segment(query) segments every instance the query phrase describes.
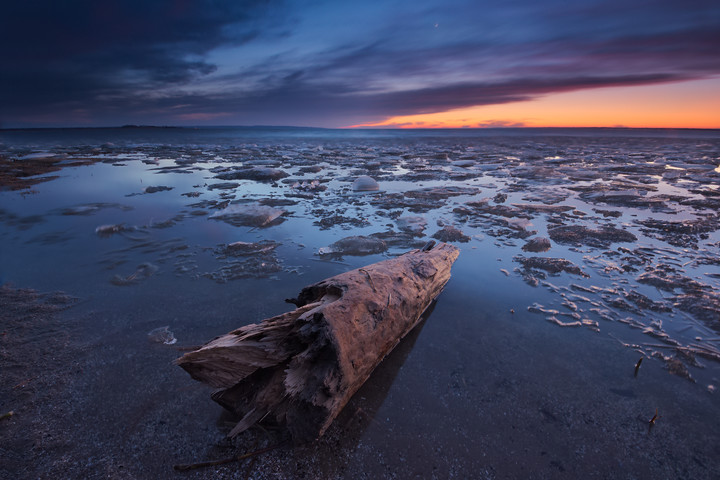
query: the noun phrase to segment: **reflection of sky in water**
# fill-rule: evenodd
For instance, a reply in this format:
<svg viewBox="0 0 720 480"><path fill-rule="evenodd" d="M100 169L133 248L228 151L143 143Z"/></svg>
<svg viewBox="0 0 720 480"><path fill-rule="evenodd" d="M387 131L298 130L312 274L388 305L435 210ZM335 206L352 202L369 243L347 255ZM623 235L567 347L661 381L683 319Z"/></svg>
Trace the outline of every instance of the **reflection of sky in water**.
<svg viewBox="0 0 720 480"><path fill-rule="evenodd" d="M616 300L633 291L671 306L673 294L635 280L649 267L669 267L706 285L716 297L720 286L720 235L717 230L708 231L705 238L695 237L696 245L670 245L658 232L635 223L646 218L674 222L710 217L717 212L678 203L718 198L698 193L716 187L720 168L698 168L699 158L717 158L718 145L712 142L698 151L689 151L686 142L641 140L615 141L543 138L478 140L469 138L433 141L415 137L381 141L371 136L353 139L263 138L256 147L234 137L223 143L185 146L179 141L161 147L149 141L143 148L123 143L95 156L104 162L50 173L61 178L32 186L33 193L2 191L0 200L5 213L0 258L0 281L46 290L63 290L89 300L94 309L109 305L120 310L153 312L154 317L135 316L111 328L124 336L169 324L181 343L188 336L200 342L230 329L286 310L281 299L294 296L301 287L340 272L386 258L385 254L329 260L315 256L318 249L349 235L368 235L397 228L397 215L426 217L425 239L443 224L454 224L473 239L458 245L462 251L438 310L429 321L465 321L469 332L501 342L507 341L471 325L476 312L485 311L491 329L514 328L556 336L566 342L588 341L586 329L559 328L526 309L533 304L555 311L559 321L590 320L599 324L599 343L588 347L612 356L622 342L641 355L671 355L673 345L714 352L720 350L719 333L691 313L675 308L670 312L618 308ZM283 269L266 277L241 279L218 284L202 276L226 265L218 253L219 246L238 241L253 242L269 239L280 243L275 255ZM526 229L545 237L557 223L594 227L609 225L629 230L639 238L634 243L617 243L601 248L553 244L550 252L535 254L521 251L526 240L516 237ZM212 203L226 200L256 202L268 198L298 202L280 207L289 211L283 222L265 229L233 225L208 217L219 209ZM508 194L503 206L518 204L571 205L575 210L563 215L529 212L530 219L492 214L463 216L454 209L485 198L492 207L496 193ZM273 183L233 180L239 186L229 190L207 188L221 181L209 170L251 164L260 155L291 176ZM538 288L524 282L516 255L566 258L589 273L588 279L566 273L541 279ZM373 204L377 199L414 190L444 186L477 187L481 192L428 200L425 213ZM611 191L647 198L667 196L668 209L594 203L581 193L599 184L610 185ZM643 144L644 154L658 157L647 172L597 171L609 153L625 160L620 165L633 164L629 154L637 143ZM128 277L144 262L159 266L158 273L134 286L120 287L109 282L116 275ZM702 388L718 381L718 362L703 360L707 368L686 367ZM291 183L322 178L327 189L311 198L295 198ZM369 226L336 225L323 230L314 222L333 213L368 220ZM469 356L476 344L459 342L455 334L433 337L434 345ZM376 194L354 194L349 187L357 175L371 175L379 180L381 191ZM127 231L101 239L94 231L99 225L127 226ZM639 255L643 248L652 259L627 272L629 258ZM465 166L452 165L435 152L446 152L450 162L465 154L476 162ZM528 359L554 355L550 348L538 343ZM93 211L87 215L63 215L63 211L83 206ZM4 147L32 159L36 148ZM94 157L64 146L56 147L71 157ZM299 176L301 167L318 164L323 170ZM173 190L142 194L149 186L168 186ZM381 162L370 170L362 168L368 157ZM604 217L593 209L619 212L619 217ZM403 253L408 247L390 247L388 255ZM422 169L428 169L430 177L413 178ZM551 170L532 172L547 161ZM195 199L181 195L187 192L201 192ZM572 181L562 176L575 174L584 178ZM549 193L559 201L543 202ZM642 329L654 327L654 337ZM618 253L621 246L634 253ZM673 158L665 166L661 157Z"/></svg>
<svg viewBox="0 0 720 480"><path fill-rule="evenodd" d="M184 218L167 230L202 249L237 240L246 236L303 244L306 256L319 248L350 234L369 234L384 230L386 225L394 226L391 218L382 217L365 201L366 195L354 194L348 189L353 173L346 154L338 166L332 159L332 145L324 150L307 147L304 139L299 148L291 143L271 148L266 163L275 163L294 177L305 162L294 165L294 160L306 154L323 153L322 170L316 177L326 179L326 191L313 200L300 199L298 205L286 206L290 213L285 223L275 227L258 231L235 227L209 219L204 215L192 216L190 204L207 201L222 201L227 191L206 188L220 182L208 169L233 168L258 159L252 157L253 152L263 152L263 146L248 145L248 149L230 147L230 154L223 151L224 147L196 149L164 147L154 156L152 143L145 145L142 151L133 151L131 147L115 153L103 153L97 156L103 163L62 170L60 179L34 186L38 194L19 196L5 193L4 205L11 211L24 215L44 215L47 221L31 231L38 236L41 228L71 232L84 230L84 241L91 243L79 249L101 248L108 239L100 240L86 234L100 224L120 224L148 228L181 214ZM384 147L371 144L369 149L360 141L349 152L367 161L378 156L382 162L367 173L379 175L382 193L395 194L422 188L440 187L450 185L480 187L478 198L464 195L439 200L437 207L423 214L428 222L427 234L432 233L437 223L454 224L458 220L452 211L455 206L504 192L508 195L505 205L539 202L522 198L530 192L542 191L542 178L531 180L526 188L514 188L513 170L504 163L498 163L492 159L501 156L525 169L534 167L533 161L523 161L520 156L478 151L482 149L472 145L464 150L473 160L456 161L450 152L446 160L426 156L433 148L421 143L421 152L411 150L407 160L398 155L382 155ZM653 188L646 193L641 186L632 190L615 187L615 194L641 194L649 198L657 196L681 196L688 199L703 199L702 195L688 191L697 181L671 176L668 182L658 175L649 175ZM352 232L338 227L323 231L312 225L316 215L310 212L327 207L370 219L370 227L355 227ZM246 201L281 197L292 189L285 183L270 184L238 179L229 198ZM487 238L481 242L476 239L486 236L481 228L465 232L477 238L467 247L509 261L520 250L509 246L507 240ZM633 221L648 215L648 208L605 206L623 213L614 221L629 229L650 245L657 242L638 231ZM126 210L107 205L91 216L62 216L48 212L48 205L54 211L79 205L101 203L131 207ZM547 236L546 215L534 214L532 220L511 217L506 220L509 228L537 230L539 235ZM589 213L596 205L582 200L564 184L549 188L556 194L568 197L561 203ZM693 220L698 216L689 208L651 212L651 218L669 221ZM403 180L419 166L441 173L451 179ZM552 254L583 264L583 253L555 245ZM543 160L560 167L571 154L543 156ZM662 167L668 171L679 172L687 170L675 159ZM170 186L174 190L147 194L141 194L149 186ZM613 177L625 185L635 182L630 175L620 173ZM203 193L197 198L188 198L180 194L195 191ZM573 182L575 186L592 186L595 180ZM35 152L24 154L27 159L48 155ZM295 177L302 181L314 178L313 174ZM152 230L152 236L162 236L162 230ZM418 215L407 210L402 215ZM296 247L286 254L297 254ZM509 242L522 245L521 239ZM453 144L456 151L464 148ZM459 176L460 180L452 180L453 175Z"/></svg>

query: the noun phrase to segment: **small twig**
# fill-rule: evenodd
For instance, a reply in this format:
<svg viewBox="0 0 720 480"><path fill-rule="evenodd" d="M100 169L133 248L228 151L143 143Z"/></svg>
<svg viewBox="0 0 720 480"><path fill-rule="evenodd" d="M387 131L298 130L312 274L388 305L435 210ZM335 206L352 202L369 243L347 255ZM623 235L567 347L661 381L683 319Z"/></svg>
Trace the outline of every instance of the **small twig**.
<svg viewBox="0 0 720 480"><path fill-rule="evenodd" d="M368 280L369 283L374 293L375 291L376 293L376 289L374 285L371 277L368 271L367 271L363 268L361 268L357 270L360 271L364 273L367 276Z"/></svg>
<svg viewBox="0 0 720 480"><path fill-rule="evenodd" d="M689 346L698 350L703 350L713 354L720 355L720 350L710 346L702 345L694 343L690 343Z"/></svg>
<svg viewBox="0 0 720 480"><path fill-rule="evenodd" d="M14 411L10 411L0 416L0 420L3 420L11 418L14 414Z"/></svg>
<svg viewBox="0 0 720 480"><path fill-rule="evenodd" d="M641 357L635 365L634 374L635 379L637 376L644 357Z"/></svg>
<svg viewBox="0 0 720 480"><path fill-rule="evenodd" d="M260 449L249 453L241 454L232 457L214 461L201 462L192 464L182 464L174 465L174 470L179 471L186 471L213 466L217 466L247 459L270 451L285 445L287 441L280 442L281 443Z"/></svg>
<svg viewBox="0 0 720 480"><path fill-rule="evenodd" d="M657 409L656 407L655 414L649 422L648 431L648 435L649 435L653 427L655 426L657 418L658 419L662 417L658 416L658 407Z"/></svg>
<svg viewBox="0 0 720 480"><path fill-rule="evenodd" d="M29 383L35 380L38 377L30 377L32 378L28 378L22 381L13 387L14 389L19 388L24 388Z"/></svg>
<svg viewBox="0 0 720 480"><path fill-rule="evenodd" d="M615 340L625 347L639 349L641 349L641 346L637 344L633 344L627 343L621 340L615 336L611 333L608 333L608 336Z"/></svg>
<svg viewBox="0 0 720 480"><path fill-rule="evenodd" d="M643 343L642 345L646 347L650 347L668 349L677 349L680 348L676 345L653 344L651 343Z"/></svg>

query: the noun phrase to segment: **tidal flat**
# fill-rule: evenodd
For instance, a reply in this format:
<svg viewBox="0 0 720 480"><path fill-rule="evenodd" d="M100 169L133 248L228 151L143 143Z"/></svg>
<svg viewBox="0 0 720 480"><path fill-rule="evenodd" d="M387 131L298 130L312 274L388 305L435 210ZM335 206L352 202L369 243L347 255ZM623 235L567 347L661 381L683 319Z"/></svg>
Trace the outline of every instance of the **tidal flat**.
<svg viewBox="0 0 720 480"><path fill-rule="evenodd" d="M720 131L705 130L551 129L415 131L254 128L184 129L103 129L0 131L0 372L0 416L0 446L2 478L575 478L714 478L720 468L720 186ZM387 357L319 441L298 447L284 443L286 433L270 425L249 430L233 440L224 438L237 421L210 399L211 389L195 381L172 362L183 353L229 331L290 310L284 299L325 278L421 247L430 239L452 243L461 250L450 280L431 312ZM179 473L172 466L225 458L278 445L272 450L242 461Z"/></svg>

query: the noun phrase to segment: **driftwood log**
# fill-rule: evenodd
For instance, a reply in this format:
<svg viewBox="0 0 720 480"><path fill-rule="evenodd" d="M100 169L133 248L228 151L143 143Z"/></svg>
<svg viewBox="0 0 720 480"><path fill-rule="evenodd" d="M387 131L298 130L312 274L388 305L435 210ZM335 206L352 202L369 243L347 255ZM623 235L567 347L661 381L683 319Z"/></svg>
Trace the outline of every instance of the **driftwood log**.
<svg viewBox="0 0 720 480"><path fill-rule="evenodd" d="M440 293L450 277L450 270L459 253L458 248L442 243L432 248L413 250L401 256L341 274L304 288L296 299L286 300L298 307L294 310L238 329L217 338L176 360L193 378L218 389L211 395L214 400L242 418L229 435L233 437L266 417L285 425L296 442L312 441L322 435L345 405L383 359L418 322L426 309Z"/></svg>

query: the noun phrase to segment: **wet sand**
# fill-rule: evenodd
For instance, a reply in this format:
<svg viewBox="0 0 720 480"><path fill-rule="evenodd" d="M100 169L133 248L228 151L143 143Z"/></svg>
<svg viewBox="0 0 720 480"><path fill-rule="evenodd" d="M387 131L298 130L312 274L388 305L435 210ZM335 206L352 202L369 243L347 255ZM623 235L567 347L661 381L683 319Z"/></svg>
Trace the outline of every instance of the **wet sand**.
<svg viewBox="0 0 720 480"><path fill-rule="evenodd" d="M63 155L69 165L47 173L53 180L8 183L2 193L2 282L56 294L40 294L6 284L2 290L2 389L0 413L15 412L0 422L3 460L0 475L9 478L279 478L712 478L720 465L718 399L718 239L717 199L719 144L718 138L597 138L579 137L465 138L280 138L200 144L201 140L52 145L3 139L2 158L30 162L46 154ZM310 283L405 251L439 233L456 232L455 243L462 251L450 281L431 315L386 359L321 440L308 446L282 446L242 462L183 473L173 472L173 465L227 457L282 443L287 433L273 428L252 429L231 442L223 437L236 422L209 399L210 391L171 364L184 350L238 327L288 310L283 301ZM363 174L378 180L379 192L352 192L353 181ZM178 343L165 344L147 335L166 325ZM522 250L528 240L549 238L550 250ZM341 240L361 236L372 241Z"/></svg>

